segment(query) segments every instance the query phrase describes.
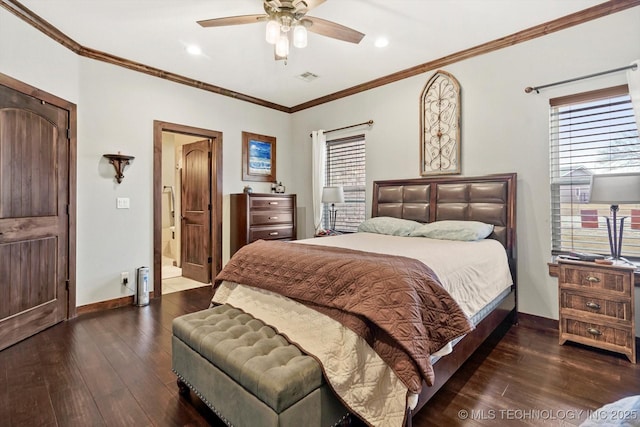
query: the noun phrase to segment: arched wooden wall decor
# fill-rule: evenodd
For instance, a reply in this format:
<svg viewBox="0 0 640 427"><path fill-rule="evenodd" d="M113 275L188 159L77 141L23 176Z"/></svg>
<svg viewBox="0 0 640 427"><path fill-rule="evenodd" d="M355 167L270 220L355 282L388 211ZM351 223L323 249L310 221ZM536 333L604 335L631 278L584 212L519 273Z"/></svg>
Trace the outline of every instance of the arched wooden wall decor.
<svg viewBox="0 0 640 427"><path fill-rule="evenodd" d="M461 174L460 155L460 85L452 74L439 70L428 81L420 97L420 164L420 175Z"/></svg>

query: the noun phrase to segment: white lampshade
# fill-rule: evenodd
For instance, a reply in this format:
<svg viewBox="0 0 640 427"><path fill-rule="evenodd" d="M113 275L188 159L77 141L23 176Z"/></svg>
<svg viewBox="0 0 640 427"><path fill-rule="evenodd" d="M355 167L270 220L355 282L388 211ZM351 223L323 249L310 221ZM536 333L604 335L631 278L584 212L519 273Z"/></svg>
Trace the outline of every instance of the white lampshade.
<svg viewBox="0 0 640 427"><path fill-rule="evenodd" d="M293 38L293 43L296 48L305 48L307 45L307 30L305 26L301 24L299 24L294 27Z"/></svg>
<svg viewBox="0 0 640 427"><path fill-rule="evenodd" d="M322 199L322 203L344 203L344 195L342 186L331 186L323 188Z"/></svg>
<svg viewBox="0 0 640 427"><path fill-rule="evenodd" d="M289 53L289 40L286 33L282 33L279 38L276 44L275 49L275 54L279 57L284 58L288 57Z"/></svg>
<svg viewBox="0 0 640 427"><path fill-rule="evenodd" d="M612 205L640 203L640 173L619 173L617 174L610 174L592 175L591 179L590 196L589 203L596 204L610 204Z"/></svg>
<svg viewBox="0 0 640 427"><path fill-rule="evenodd" d="M266 41L270 44L276 44L280 35L280 27L279 23L275 20L269 20L266 26Z"/></svg>

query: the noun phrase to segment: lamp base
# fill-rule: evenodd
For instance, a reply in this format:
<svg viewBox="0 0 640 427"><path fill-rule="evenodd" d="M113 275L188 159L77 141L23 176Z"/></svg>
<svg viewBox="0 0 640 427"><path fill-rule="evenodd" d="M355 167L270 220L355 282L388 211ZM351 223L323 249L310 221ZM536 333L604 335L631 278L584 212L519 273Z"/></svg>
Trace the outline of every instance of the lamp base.
<svg viewBox="0 0 640 427"><path fill-rule="evenodd" d="M618 230L618 221L617 214L619 209L618 205L611 205L611 218L605 217L606 221L611 255L610 259L616 261L621 259L621 255L624 221L626 217L621 217L619 223L619 233Z"/></svg>
<svg viewBox="0 0 640 427"><path fill-rule="evenodd" d="M329 208L329 212L330 228L329 230L335 232L335 227L337 216L337 208L336 210L333 203L330 210Z"/></svg>

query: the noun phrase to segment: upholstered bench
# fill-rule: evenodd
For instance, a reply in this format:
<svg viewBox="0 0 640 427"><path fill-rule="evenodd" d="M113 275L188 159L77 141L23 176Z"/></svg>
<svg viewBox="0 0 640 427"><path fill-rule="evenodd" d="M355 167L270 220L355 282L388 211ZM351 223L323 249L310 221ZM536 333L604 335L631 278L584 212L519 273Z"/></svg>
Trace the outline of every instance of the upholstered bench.
<svg viewBox="0 0 640 427"><path fill-rule="evenodd" d="M227 305L220 305L201 311L181 316L173 320L172 355L172 367L177 376L181 395L188 395L190 388L228 425L243 426L271 426L275 427L326 426L338 425L348 419L348 412L334 396L324 379L319 364L314 358L304 354L273 329L251 315Z"/></svg>

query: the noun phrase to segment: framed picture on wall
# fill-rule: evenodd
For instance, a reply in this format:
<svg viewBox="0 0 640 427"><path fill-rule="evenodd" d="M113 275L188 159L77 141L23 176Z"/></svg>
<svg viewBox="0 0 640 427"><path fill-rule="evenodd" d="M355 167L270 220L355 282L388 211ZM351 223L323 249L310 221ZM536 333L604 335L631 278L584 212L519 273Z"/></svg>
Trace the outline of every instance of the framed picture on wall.
<svg viewBox="0 0 640 427"><path fill-rule="evenodd" d="M242 132L242 181L253 181L274 182L276 179L276 137L262 135L246 132Z"/></svg>

